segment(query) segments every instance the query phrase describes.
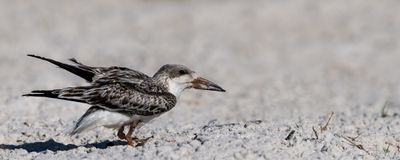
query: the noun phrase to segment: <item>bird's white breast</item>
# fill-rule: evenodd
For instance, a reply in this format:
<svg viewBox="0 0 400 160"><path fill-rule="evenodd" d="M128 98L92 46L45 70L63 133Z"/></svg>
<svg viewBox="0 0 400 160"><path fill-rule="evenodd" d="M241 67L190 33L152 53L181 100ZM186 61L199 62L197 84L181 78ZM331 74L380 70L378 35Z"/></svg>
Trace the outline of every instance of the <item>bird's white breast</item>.
<svg viewBox="0 0 400 160"><path fill-rule="evenodd" d="M150 121L159 115L146 116L138 115L134 115L131 117L129 117L123 114L115 112L112 112L104 110L101 116L98 117L101 118L102 118L103 122L102 126L109 128L118 128L123 125L128 125L135 121L139 121L145 123L146 123Z"/></svg>
<svg viewBox="0 0 400 160"><path fill-rule="evenodd" d="M75 129L76 133L80 133L89 130L93 129L100 126L103 126L107 128L113 128L117 129L122 126L130 125L133 121L138 121L142 122L135 128L139 128L146 123L159 116L160 114L156 115L148 116L135 115L131 117L128 116L117 112L112 112L105 110L99 110L83 118L80 124L79 122L79 126Z"/></svg>
<svg viewBox="0 0 400 160"><path fill-rule="evenodd" d="M125 123L127 123L130 121L130 117L127 116L123 114L115 112L105 111L107 110L102 110L102 111L97 113L97 115L95 115L96 118L101 119L102 123L101 125L108 128L117 128L121 126Z"/></svg>

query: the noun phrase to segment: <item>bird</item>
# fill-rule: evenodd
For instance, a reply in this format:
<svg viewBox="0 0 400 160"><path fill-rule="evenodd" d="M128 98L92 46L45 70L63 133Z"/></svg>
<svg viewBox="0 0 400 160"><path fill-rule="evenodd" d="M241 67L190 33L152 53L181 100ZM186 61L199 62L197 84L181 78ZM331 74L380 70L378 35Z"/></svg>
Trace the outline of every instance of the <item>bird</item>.
<svg viewBox="0 0 400 160"><path fill-rule="evenodd" d="M195 72L183 65L177 64L166 64L160 67L152 77L138 71L124 67L113 66L109 67L94 67L85 65L73 58L69 59L72 63L64 63L48 58L31 54L27 56L43 60L51 63L84 79L89 83L88 85L46 90L34 90L27 94L23 94L23 96L32 97L42 97L84 103L91 106L78 120L70 133L70 136L102 126L104 127L118 130L117 135L121 140L126 140L129 145L134 146L145 143L148 139L139 139L131 135L133 131L139 128L153 119L169 111L175 107L178 99L183 91L191 88L195 89L212 91L225 92L223 88L211 81L201 77ZM130 128L126 134L124 131L125 127Z"/></svg>

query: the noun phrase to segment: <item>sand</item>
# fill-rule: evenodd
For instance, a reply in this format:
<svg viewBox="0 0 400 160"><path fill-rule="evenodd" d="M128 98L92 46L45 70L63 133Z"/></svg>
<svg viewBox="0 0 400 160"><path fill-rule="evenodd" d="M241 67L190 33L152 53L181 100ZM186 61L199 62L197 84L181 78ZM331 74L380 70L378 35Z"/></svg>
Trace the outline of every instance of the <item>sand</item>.
<svg viewBox="0 0 400 160"><path fill-rule="evenodd" d="M306 0L202 1L168 0L126 1L51 1L47 0L31 1L0 0L0 159L230 159L400 159L400 72L400 6L397 1L347 0L328 1ZM128 147L125 142L118 139L114 130L99 128L71 137L65 133L87 109L88 105L49 99L20 97L33 89L49 89L85 85L85 81L42 61L26 57L25 54L36 54L63 61L73 57L86 64L94 66L123 66L139 70L151 75L162 65L168 63L185 64L205 77L219 84L228 91L223 93L190 90L183 94L175 108L135 132L139 138L152 137L144 146Z"/></svg>

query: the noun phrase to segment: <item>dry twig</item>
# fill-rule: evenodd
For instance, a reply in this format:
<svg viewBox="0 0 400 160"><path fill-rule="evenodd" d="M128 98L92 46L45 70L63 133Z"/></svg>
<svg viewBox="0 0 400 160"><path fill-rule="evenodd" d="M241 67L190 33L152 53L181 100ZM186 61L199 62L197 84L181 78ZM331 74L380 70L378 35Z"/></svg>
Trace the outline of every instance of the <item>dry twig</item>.
<svg viewBox="0 0 400 160"><path fill-rule="evenodd" d="M313 125L312 129L314 133L314 134L316 137L316 139L320 139L319 138L318 134L314 127Z"/></svg>
<svg viewBox="0 0 400 160"><path fill-rule="evenodd" d="M340 136L343 138L348 142L349 142L349 144L361 150L362 150L368 154L370 154L367 150L366 151L362 144L358 144L352 140L352 137L344 136ZM358 135L357 137L359 137Z"/></svg>
<svg viewBox="0 0 400 160"><path fill-rule="evenodd" d="M388 111L388 109L387 109L389 105L389 101L387 100L386 100L381 110L381 117L383 117L384 118L389 116Z"/></svg>
<svg viewBox="0 0 400 160"><path fill-rule="evenodd" d="M320 127L321 131L322 133L322 131L326 131L328 128L328 126L334 114L334 112L331 112L331 113L326 123L323 127Z"/></svg>

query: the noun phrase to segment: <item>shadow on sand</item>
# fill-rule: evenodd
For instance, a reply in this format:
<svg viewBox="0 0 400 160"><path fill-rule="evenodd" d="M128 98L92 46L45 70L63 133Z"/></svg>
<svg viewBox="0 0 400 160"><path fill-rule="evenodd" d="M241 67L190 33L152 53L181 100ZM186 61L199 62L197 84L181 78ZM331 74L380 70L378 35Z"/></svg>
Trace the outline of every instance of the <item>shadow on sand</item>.
<svg viewBox="0 0 400 160"><path fill-rule="evenodd" d="M106 141L88 144L84 145L64 144L57 142L52 139L51 139L44 142L38 142L26 143L18 145L8 144L0 144L0 149L9 149L7 150L23 149L27 151L28 152L40 152L48 150L56 152L57 151L65 151L75 149L79 147L91 148L106 149L107 147L114 146L123 145L127 145L127 142L122 141L118 140L114 141L110 141L106 140Z"/></svg>

